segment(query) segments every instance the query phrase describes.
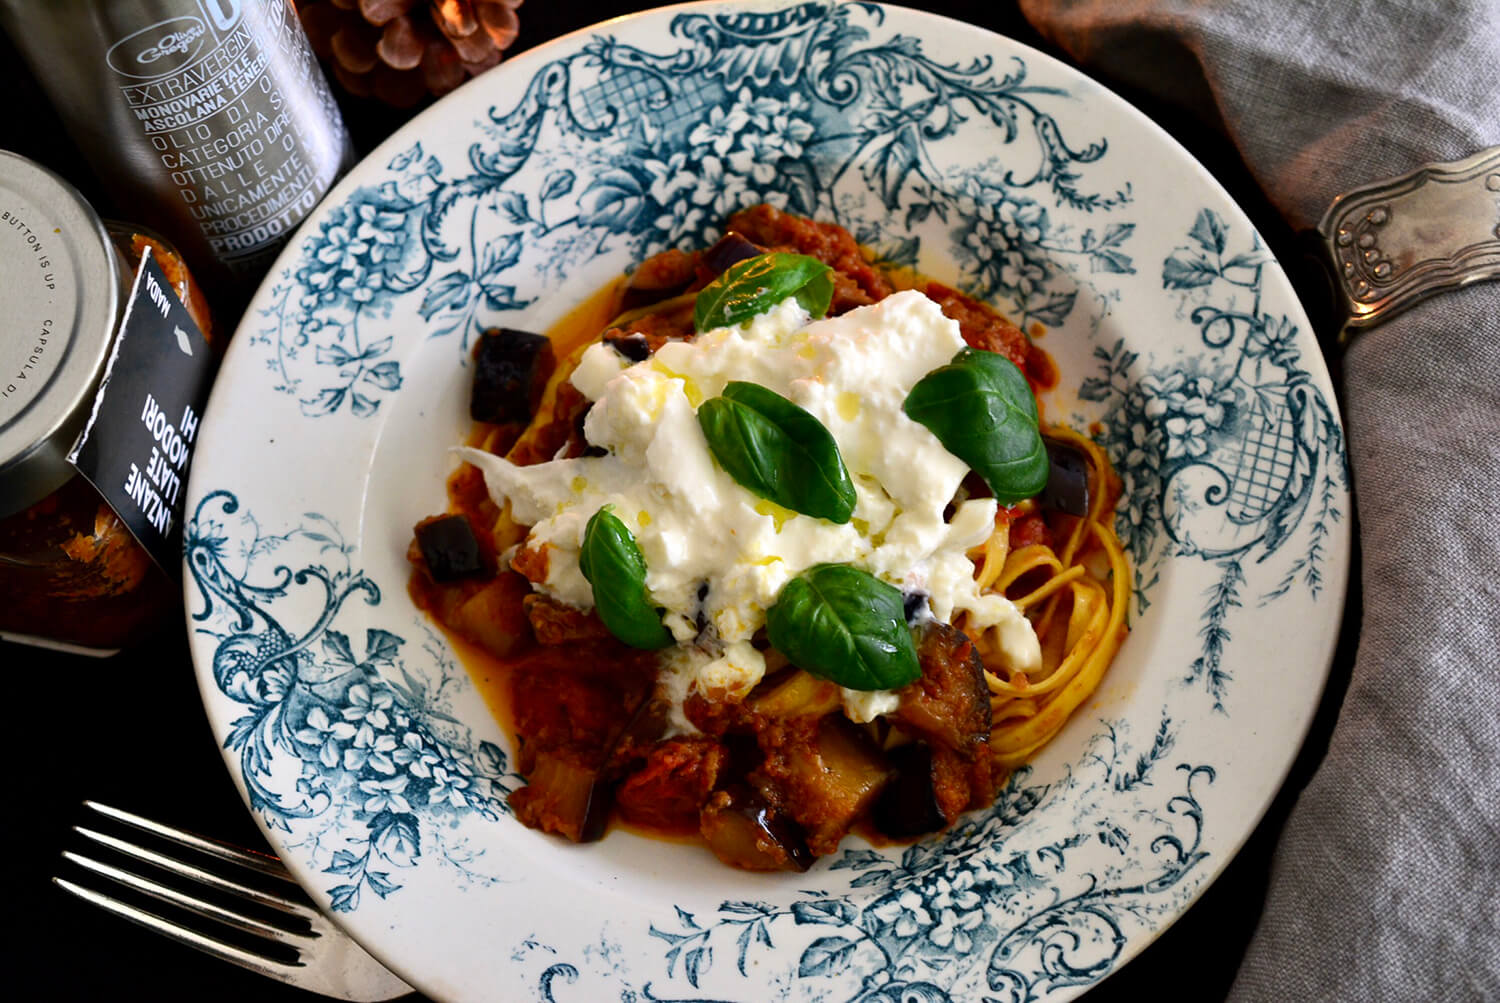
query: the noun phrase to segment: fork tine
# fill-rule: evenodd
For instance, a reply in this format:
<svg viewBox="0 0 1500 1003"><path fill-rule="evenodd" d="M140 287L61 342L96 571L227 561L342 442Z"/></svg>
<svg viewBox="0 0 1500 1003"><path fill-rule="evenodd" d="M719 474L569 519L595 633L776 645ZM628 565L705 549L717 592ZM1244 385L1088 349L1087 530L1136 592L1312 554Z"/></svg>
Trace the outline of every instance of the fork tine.
<svg viewBox="0 0 1500 1003"><path fill-rule="evenodd" d="M73 830L81 837L138 861L229 895L284 913L309 926L307 931L282 929L274 915L263 920L240 914L238 902L213 903L119 867L67 850L63 858L97 876L184 909L183 923L55 875L52 880L62 890L97 907L222 960L313 993L363 1003L388 1000L411 993L413 989L378 962L310 904L251 887L121 838L76 825ZM295 883L274 858L201 837L87 800L84 805L103 817L233 865ZM263 948L226 942L210 928L207 934L183 924L194 917L217 922L261 940ZM295 953L295 962L277 956L284 949ZM273 940L286 947L273 949Z"/></svg>
<svg viewBox="0 0 1500 1003"><path fill-rule="evenodd" d="M198 898L178 890L113 866L70 851L62 851L63 858L89 871L150 896L215 920L240 931L265 937L295 947L316 937L317 933L297 934Z"/></svg>
<svg viewBox="0 0 1500 1003"><path fill-rule="evenodd" d="M293 972L302 967L300 963L291 964L266 957L214 939L172 922L156 914L78 885L59 877L53 877L53 882L66 891L109 912L155 931L220 959L282 981L287 981Z"/></svg>
<svg viewBox="0 0 1500 1003"><path fill-rule="evenodd" d="M277 858L238 847L144 818L138 815L91 800L84 800L84 805L93 811L111 819L162 838L295 885L296 881Z"/></svg>
<svg viewBox="0 0 1500 1003"><path fill-rule="evenodd" d="M86 838L166 871L216 889L240 896L261 905L300 917L311 924L322 918L311 907L279 895L250 887L121 839L75 825L73 831Z"/></svg>

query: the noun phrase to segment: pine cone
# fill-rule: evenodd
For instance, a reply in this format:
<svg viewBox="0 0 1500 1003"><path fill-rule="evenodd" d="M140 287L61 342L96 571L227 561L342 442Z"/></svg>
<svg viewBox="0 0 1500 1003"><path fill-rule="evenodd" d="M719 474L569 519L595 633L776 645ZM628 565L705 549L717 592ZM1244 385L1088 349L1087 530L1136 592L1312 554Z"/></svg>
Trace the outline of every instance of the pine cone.
<svg viewBox="0 0 1500 1003"><path fill-rule="evenodd" d="M521 0L300 0L296 4L314 51L346 90L359 97L372 96L395 107L411 107L429 95L440 96L499 62L503 51L515 40L519 25L516 9Z"/></svg>

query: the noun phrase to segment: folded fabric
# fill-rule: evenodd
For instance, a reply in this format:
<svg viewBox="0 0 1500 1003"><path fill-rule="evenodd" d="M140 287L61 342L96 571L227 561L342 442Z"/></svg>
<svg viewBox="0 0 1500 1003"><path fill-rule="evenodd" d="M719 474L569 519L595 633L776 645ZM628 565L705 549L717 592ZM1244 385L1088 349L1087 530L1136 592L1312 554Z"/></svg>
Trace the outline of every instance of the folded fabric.
<svg viewBox="0 0 1500 1003"><path fill-rule="evenodd" d="M1343 359L1345 414L1361 542L1364 615L1353 674L1325 759L1296 803L1277 848L1265 910L1231 992L1231 1000L1500 1000L1500 497L1500 283L1484 283L1434 298L1356 338ZM1500 8L1496 0L1242 3L1231 0L1021 0L1026 17L1094 74L1181 104L1227 131L1272 202L1295 228L1314 226L1337 193L1438 160L1456 159L1500 142Z"/></svg>

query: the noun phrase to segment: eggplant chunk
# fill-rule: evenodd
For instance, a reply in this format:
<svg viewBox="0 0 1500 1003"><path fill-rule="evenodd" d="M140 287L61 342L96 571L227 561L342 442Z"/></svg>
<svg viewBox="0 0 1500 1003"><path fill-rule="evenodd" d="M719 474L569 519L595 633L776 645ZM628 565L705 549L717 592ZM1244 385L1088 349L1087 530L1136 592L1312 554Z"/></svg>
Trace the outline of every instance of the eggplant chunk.
<svg viewBox="0 0 1500 1003"><path fill-rule="evenodd" d="M951 750L965 760L971 760L986 752L991 725L989 691L983 675L983 664L969 639L960 630L938 621L929 621L923 625L917 647L923 676L900 691L900 703L893 716L897 722L934 744Z"/></svg>
<svg viewBox="0 0 1500 1003"><path fill-rule="evenodd" d="M602 837L615 804L619 777L653 746L665 725L664 708L651 696L643 665L623 666L610 662L611 671L592 675L562 667L570 659L599 665L597 648L593 657L577 645L571 649L540 650L531 664L514 678L512 703L521 744L517 763L529 782L509 796L509 803L522 824L584 843Z"/></svg>
<svg viewBox="0 0 1500 1003"><path fill-rule="evenodd" d="M728 789L713 792L700 813L700 831L707 844L719 859L728 865L751 871L808 870L814 859L797 824L771 807L753 791L738 785Z"/></svg>
<svg viewBox="0 0 1500 1003"><path fill-rule="evenodd" d="M509 802L518 819L529 827L564 836L574 842L589 842L603 837L613 802L613 785L606 781L601 770L571 761L565 756L547 752L538 752L526 785L510 794Z"/></svg>
<svg viewBox="0 0 1500 1003"><path fill-rule="evenodd" d="M888 751L887 755L895 775L882 792L872 813L872 819L879 832L899 839L938 831L951 821L946 817L938 798L932 751L926 743L914 742Z"/></svg>
<svg viewBox="0 0 1500 1003"><path fill-rule="evenodd" d="M614 349L621 356L631 362L643 362L652 355L650 344L645 336L637 333L613 338L605 337L603 342Z"/></svg>
<svg viewBox="0 0 1500 1003"><path fill-rule="evenodd" d="M446 594L440 599L448 613L441 620L462 636L499 658L508 658L520 652L532 643L532 633L524 611L524 599L530 592L530 584L515 572L503 572L476 589L453 592L451 602ZM450 585L445 592L455 589Z"/></svg>
<svg viewBox="0 0 1500 1003"><path fill-rule="evenodd" d="M427 518L415 525L414 534L429 576L434 582L443 583L466 577L480 576L488 571L479 542L466 516L455 513Z"/></svg>
<svg viewBox="0 0 1500 1003"><path fill-rule="evenodd" d="M648 758L667 728L668 701L657 692L653 692L642 701L611 742L606 769L611 776L620 776L633 765Z"/></svg>
<svg viewBox="0 0 1500 1003"><path fill-rule="evenodd" d="M1073 516L1083 517L1088 514L1090 507L1089 484L1089 466L1086 454L1075 446L1062 440L1044 437L1044 443L1050 463L1047 483L1041 495L1041 502L1044 507Z"/></svg>
<svg viewBox="0 0 1500 1003"><path fill-rule="evenodd" d="M685 292L696 277L701 254L697 251L687 252L677 249L668 249L647 259L636 268L624 290L619 308L623 312L635 310L661 302Z"/></svg>
<svg viewBox="0 0 1500 1003"><path fill-rule="evenodd" d="M762 765L750 778L769 802L783 807L805 830L809 847L816 856L831 853L855 823L872 805L891 775L883 755L865 736L839 714L830 714L820 720L796 719L777 729L768 729L759 736L766 756Z"/></svg>
<svg viewBox="0 0 1500 1003"><path fill-rule="evenodd" d="M703 254L703 264L708 271L715 275L720 274L735 264L766 253L766 249L752 242L739 233L731 230Z"/></svg>
<svg viewBox="0 0 1500 1003"><path fill-rule="evenodd" d="M506 328L492 328L484 332L475 348L475 371L470 403L470 415L473 420L493 423L524 422L530 419L540 398L540 394L556 363L550 342L545 336Z"/></svg>
<svg viewBox="0 0 1500 1003"><path fill-rule="evenodd" d="M526 595L521 604L537 641L544 645L564 645L580 641L605 640L613 637L594 610L582 610L539 593Z"/></svg>

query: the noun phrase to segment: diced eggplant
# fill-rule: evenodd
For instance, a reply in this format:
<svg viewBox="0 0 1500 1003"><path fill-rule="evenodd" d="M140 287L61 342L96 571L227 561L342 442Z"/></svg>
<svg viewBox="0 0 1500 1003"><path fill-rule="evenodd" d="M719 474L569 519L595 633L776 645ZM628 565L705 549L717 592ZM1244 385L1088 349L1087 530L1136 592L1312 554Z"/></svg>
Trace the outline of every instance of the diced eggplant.
<svg viewBox="0 0 1500 1003"><path fill-rule="evenodd" d="M648 757L667 728L668 700L659 691L645 697L614 738L609 752L607 770L612 776L619 776L636 763Z"/></svg>
<svg viewBox="0 0 1500 1003"><path fill-rule="evenodd" d="M426 519L416 525L414 533L429 575L434 582L447 582L480 575L488 572L480 545L466 516L456 513Z"/></svg>
<svg viewBox="0 0 1500 1003"><path fill-rule="evenodd" d="M703 254L703 264L708 271L714 275L718 275L737 263L766 253L766 249L752 242L739 233L731 230Z"/></svg>
<svg viewBox="0 0 1500 1003"><path fill-rule="evenodd" d="M932 749L926 743L914 742L888 751L887 756L895 775L882 792L873 810L872 819L880 833L897 838L906 838L936 831L944 827L948 822L937 795Z"/></svg>
<svg viewBox="0 0 1500 1003"><path fill-rule="evenodd" d="M830 853L859 817L864 816L889 781L891 774L885 755L859 730L840 714L830 714L823 719L818 730L817 751L822 771L803 777L804 784L796 797L809 799L815 807L808 817L797 817L808 830L812 846L827 846Z"/></svg>
<svg viewBox="0 0 1500 1003"><path fill-rule="evenodd" d="M619 310L629 312L657 304L684 293L697 276L700 253L669 249L646 259L632 274L623 292Z"/></svg>
<svg viewBox="0 0 1500 1003"><path fill-rule="evenodd" d="M937 745L950 749L968 761L985 750L991 726L989 691L983 673L983 664L968 637L950 625L934 620L922 625L918 642L918 654L923 676L900 691L900 703L893 715L895 721Z"/></svg>
<svg viewBox="0 0 1500 1003"><path fill-rule="evenodd" d="M797 824L774 809L747 787L737 786L714 792L700 814L700 831L711 850L726 864L751 871L808 870L814 859Z"/></svg>
<svg viewBox="0 0 1500 1003"><path fill-rule="evenodd" d="M532 643L533 637L523 606L525 597L530 594L530 583L517 573L507 571L499 574L476 589L463 589L461 599L454 603L443 621L462 636L499 658L509 658L519 653Z"/></svg>
<svg viewBox="0 0 1500 1003"><path fill-rule="evenodd" d="M904 615L907 624L912 625L932 617L928 593L920 591L912 591L904 595L903 600Z"/></svg>
<svg viewBox="0 0 1500 1003"><path fill-rule="evenodd" d="M840 798L853 807L853 816L861 815L890 778L889 765L883 752L876 747L865 732L857 728L841 715L831 713L820 724L817 747L824 768L837 786Z"/></svg>
<svg viewBox="0 0 1500 1003"><path fill-rule="evenodd" d="M509 802L518 819L529 827L562 835L575 842L588 842L602 838L608 821L613 801L613 785L605 781L601 770L576 763L563 756L549 752L538 752L526 786L515 791L509 796Z"/></svg>
<svg viewBox="0 0 1500 1003"><path fill-rule="evenodd" d="M581 641L604 640L612 636L595 610L583 610L539 593L532 593L523 599L523 608L537 641L544 645L565 645Z"/></svg>
<svg viewBox="0 0 1500 1003"><path fill-rule="evenodd" d="M1003 780L1003 775L997 775L994 759L987 747L978 754L970 756L936 745L933 749L933 771L937 800L950 823L964 810L976 810L993 806L997 792L996 780Z"/></svg>
<svg viewBox="0 0 1500 1003"><path fill-rule="evenodd" d="M840 714L832 713L819 720L802 717L787 722L783 728L767 729L759 734L765 756L762 766L748 777L767 802L784 808L803 828L810 851L817 855L831 854L859 818L867 813L891 775L883 755L865 735Z"/></svg>
<svg viewBox="0 0 1500 1003"><path fill-rule="evenodd" d="M650 344L644 335L637 333L613 338L604 338L605 342L624 358L632 362L643 362L652 355Z"/></svg>
<svg viewBox="0 0 1500 1003"><path fill-rule="evenodd" d="M533 414L541 392L556 363L549 339L542 335L506 328L494 328L484 332L475 348L475 371L470 404L470 415L473 420L496 423L528 421Z"/></svg>
<svg viewBox="0 0 1500 1003"><path fill-rule="evenodd" d="M761 765L762 755L758 743L752 735L728 733L719 738L726 750L726 758L722 775L726 777L743 777Z"/></svg>
<svg viewBox="0 0 1500 1003"><path fill-rule="evenodd" d="M1056 439L1043 437L1050 463L1048 481L1040 497L1043 506L1070 515L1082 517L1089 513L1089 464L1085 453L1072 444Z"/></svg>

